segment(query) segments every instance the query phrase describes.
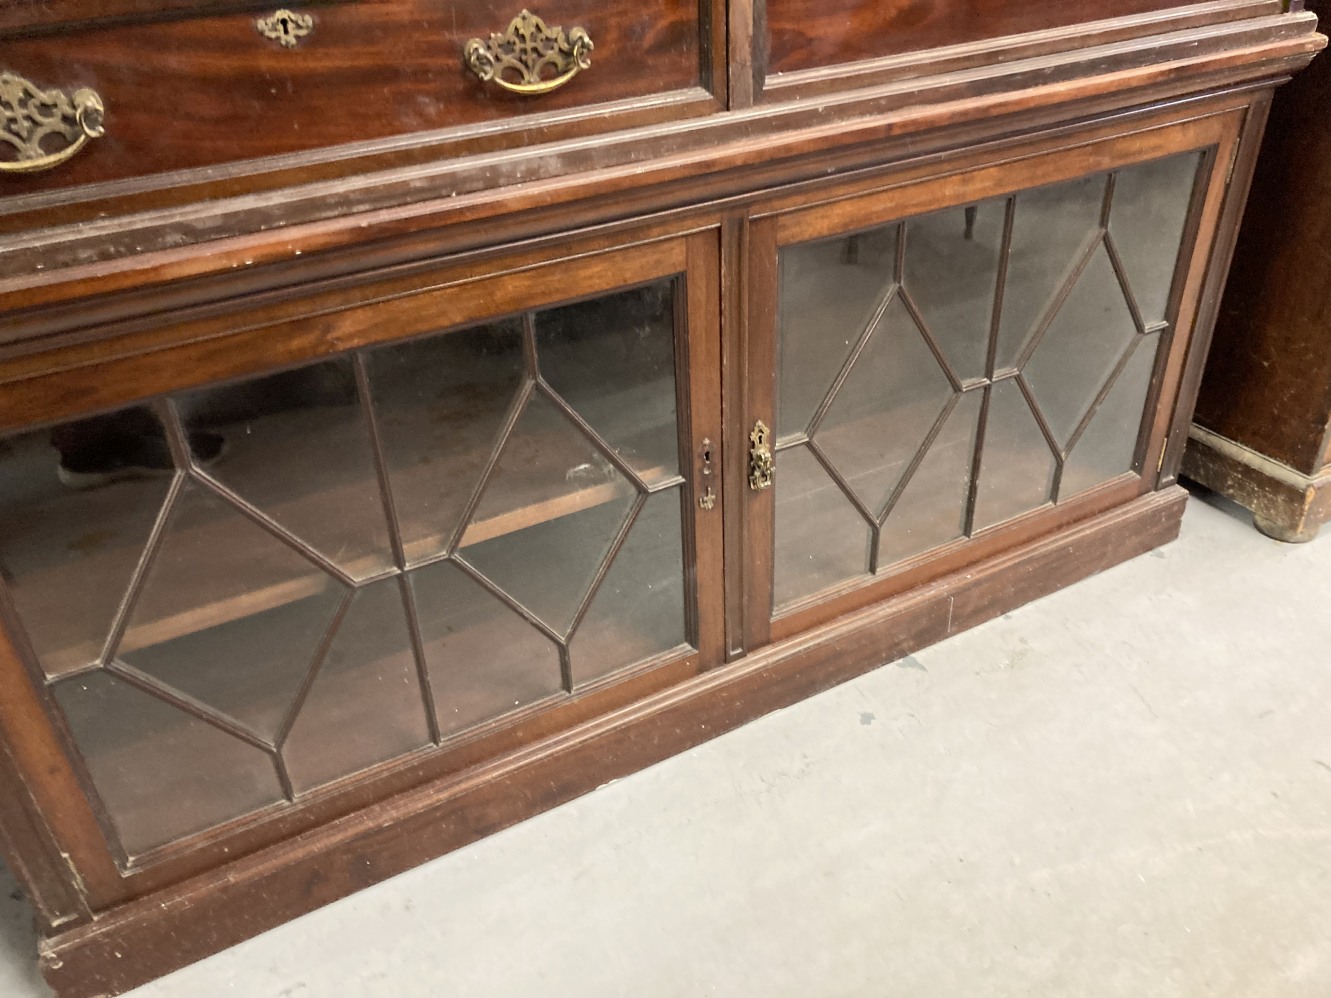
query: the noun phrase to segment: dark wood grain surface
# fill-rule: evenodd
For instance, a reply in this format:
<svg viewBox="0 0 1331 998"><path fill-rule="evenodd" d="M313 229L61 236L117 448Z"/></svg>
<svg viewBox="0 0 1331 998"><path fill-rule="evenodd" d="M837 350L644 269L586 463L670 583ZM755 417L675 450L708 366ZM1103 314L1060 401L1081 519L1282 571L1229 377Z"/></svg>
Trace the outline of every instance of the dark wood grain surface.
<svg viewBox="0 0 1331 998"><path fill-rule="evenodd" d="M595 45L591 66L560 89L538 97L517 96L479 79L464 66L463 49L469 39L503 32L523 6L510 0L368 0L308 8L315 21L312 32L288 49L257 32L253 13L211 17L182 17L17 39L0 43L0 66L45 87L94 88L106 103L106 134L65 165L44 174L0 177L0 198L24 193L463 126L503 126L517 120L601 103L645 97L702 85L703 20L697 0L665 0L647 5L561 0L537 8L550 26L585 27Z"/></svg>
<svg viewBox="0 0 1331 998"><path fill-rule="evenodd" d="M1317 475L1331 460L1331 262L1331 122L1326 110L1331 99L1331 61L1318 59L1277 96L1272 105L1264 144L1257 162L1251 199L1239 234L1232 273L1221 306L1196 413L1197 424L1306 474ZM1316 0L1307 7L1324 17L1331 15L1331 2Z"/></svg>
<svg viewBox="0 0 1331 998"><path fill-rule="evenodd" d="M1065 0L1056 3L1016 2L1009 0L767 0L767 18L769 34L768 74L812 69L823 66L965 43L1108 19L1190 6L1177 0Z"/></svg>

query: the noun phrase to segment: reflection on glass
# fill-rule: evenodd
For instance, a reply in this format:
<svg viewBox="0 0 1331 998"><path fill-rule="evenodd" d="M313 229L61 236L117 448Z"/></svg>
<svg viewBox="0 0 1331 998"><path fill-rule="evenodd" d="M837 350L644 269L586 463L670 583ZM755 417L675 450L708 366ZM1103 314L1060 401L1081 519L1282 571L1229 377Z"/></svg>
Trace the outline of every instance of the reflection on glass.
<svg viewBox="0 0 1331 998"><path fill-rule="evenodd" d="M1110 237L1118 251L1143 320L1148 327L1164 320L1192 192L1197 179L1201 153L1188 153L1123 169L1116 174L1109 224Z"/></svg>
<svg viewBox="0 0 1331 998"><path fill-rule="evenodd" d="M281 606L315 596L337 586L331 577L291 547L268 533L204 487L190 482L180 494L116 652L121 656L220 624L244 619L257 609ZM327 622L327 614L313 613L307 629L316 642Z"/></svg>
<svg viewBox="0 0 1331 998"><path fill-rule="evenodd" d="M899 297L894 297L837 392L813 439L873 513L878 514L954 392L921 332Z"/></svg>
<svg viewBox="0 0 1331 998"><path fill-rule="evenodd" d="M1097 248L1037 345L1023 373L1056 440L1064 447L1135 336L1135 327L1124 294L1103 244Z"/></svg>
<svg viewBox="0 0 1331 998"><path fill-rule="evenodd" d="M344 358L245 382L186 394L178 400L182 418L189 427L214 433L227 441L225 455L207 470L229 488L358 579L380 573L393 563L369 431L360 403L351 361Z"/></svg>
<svg viewBox="0 0 1331 998"><path fill-rule="evenodd" d="M977 431L983 392L978 390L961 396L884 522L879 537L878 568L880 573L891 568L892 564L964 536Z"/></svg>
<svg viewBox="0 0 1331 998"><path fill-rule="evenodd" d="M904 286L956 376L963 381L985 377L989 337L1004 230L1006 202L1005 198L965 207L956 207L907 221Z"/></svg>
<svg viewBox="0 0 1331 998"><path fill-rule="evenodd" d="M428 744L429 736L399 580L388 579L357 590L350 606L335 634L283 750L293 786L300 793Z"/></svg>
<svg viewBox="0 0 1331 998"><path fill-rule="evenodd" d="M778 440L803 434L835 377L863 334L877 307L894 284L898 226L894 225L851 236L785 247L780 252L780 295L778 317L778 362L779 378L776 416Z"/></svg>
<svg viewBox="0 0 1331 998"><path fill-rule="evenodd" d="M678 434L676 422L674 281L669 280L536 314L537 361L543 378L589 424L648 485L679 473Z"/></svg>
<svg viewBox="0 0 1331 998"><path fill-rule="evenodd" d="M411 573L422 639L441 733L446 737L562 692L559 653L553 642L450 562L443 562Z"/></svg>
<svg viewBox="0 0 1331 998"><path fill-rule="evenodd" d="M778 451L775 461L775 529L774 602L779 606L844 581L867 574L871 528L805 445Z"/></svg>
<svg viewBox="0 0 1331 998"><path fill-rule="evenodd" d="M675 488L649 496L570 644L574 685L587 683L614 671L686 643L684 575L680 489Z"/></svg>
<svg viewBox="0 0 1331 998"><path fill-rule="evenodd" d="M372 394L378 414L378 426L409 564L441 553L450 539L483 472L522 381L523 363L520 321L510 320L501 323L487 324L372 351L367 356Z"/></svg>
<svg viewBox="0 0 1331 998"><path fill-rule="evenodd" d="M1104 174L1024 192L1016 195L1011 242L996 355L996 371L1012 367L1070 274L1098 234L1106 183Z"/></svg>
<svg viewBox="0 0 1331 998"><path fill-rule="evenodd" d="M1074 496L1133 469L1139 434L1158 350L1159 333L1141 338L1128 362L1072 449L1066 463L1060 485L1060 500Z"/></svg>
<svg viewBox="0 0 1331 998"><path fill-rule="evenodd" d="M18 640L54 678L70 730L127 848L135 854L428 746L433 721L447 738L678 647L688 641L681 494L676 371L677 278L591 300L440 333L237 383L184 391L171 398L0 440L0 597L13 604L23 629ZM431 718L421 670L430 677L436 717ZM406 564L394 557L394 511ZM171 441L188 449L177 463Z"/></svg>
<svg viewBox="0 0 1331 998"><path fill-rule="evenodd" d="M172 467L161 424L145 410L135 409L0 440L0 571L35 654L46 673L53 676L97 661L168 491ZM135 460L151 461L154 466L136 469Z"/></svg>
<svg viewBox="0 0 1331 998"><path fill-rule="evenodd" d="M983 448L974 522L975 530L998 524L1049 503L1056 463L1056 459L1015 380L1010 378L993 385Z"/></svg>
<svg viewBox="0 0 1331 998"><path fill-rule="evenodd" d="M290 706L313 663L314 655L342 598L340 587L327 585L311 595L232 618L222 614L220 622L195 630L171 628L182 633L132 651L121 649L120 660L233 719L270 742L276 738Z"/></svg>
<svg viewBox="0 0 1331 998"><path fill-rule="evenodd" d="M536 393L529 400L506 444L461 542L459 555L558 633L564 634L637 495L631 484L548 399Z"/></svg>
<svg viewBox="0 0 1331 998"><path fill-rule="evenodd" d="M53 689L71 732L127 853L133 856L275 802L283 797L272 761L266 753L103 672L91 672L59 683Z"/></svg>

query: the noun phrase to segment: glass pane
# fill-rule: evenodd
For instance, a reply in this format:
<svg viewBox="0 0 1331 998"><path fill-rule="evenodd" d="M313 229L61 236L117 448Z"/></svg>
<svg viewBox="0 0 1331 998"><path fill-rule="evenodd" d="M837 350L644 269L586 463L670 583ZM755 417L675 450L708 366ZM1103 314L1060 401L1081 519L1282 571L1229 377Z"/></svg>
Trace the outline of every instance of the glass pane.
<svg viewBox="0 0 1331 998"><path fill-rule="evenodd" d="M1072 450L1066 462L1060 485L1060 499L1072 496L1132 470L1147 397L1158 351L1159 333L1139 339L1130 359Z"/></svg>
<svg viewBox="0 0 1331 998"><path fill-rule="evenodd" d="M411 573L419 622L441 734L448 736L563 691L558 650L548 638L451 563L442 562Z"/></svg>
<svg viewBox="0 0 1331 998"><path fill-rule="evenodd" d="M1148 325L1164 320L1184 227L1200 161L1200 153L1189 153L1124 169L1117 174L1111 208L1109 230L1144 322Z"/></svg>
<svg viewBox="0 0 1331 998"><path fill-rule="evenodd" d="M343 596L340 587L329 586L314 595L171 638L119 656L124 662L225 714L271 742L276 737L295 696L313 664L314 655Z"/></svg>
<svg viewBox="0 0 1331 998"><path fill-rule="evenodd" d="M574 683L579 685L686 643L685 600L680 489L672 489L649 496L570 644Z"/></svg>
<svg viewBox="0 0 1331 998"><path fill-rule="evenodd" d="M894 284L898 226L892 225L860 234L781 248L780 253L780 294L778 320L779 381L776 416L778 438L802 434L854 346L862 336L876 308Z"/></svg>
<svg viewBox="0 0 1331 998"><path fill-rule="evenodd" d="M438 554L446 547L484 470L524 375L520 321L510 320L474 327L374 351L366 356L379 430L409 564Z"/></svg>
<svg viewBox="0 0 1331 998"><path fill-rule="evenodd" d="M954 391L920 331L899 296L894 296L884 315L857 358L813 437L830 461L849 482L866 506L875 513L880 511Z"/></svg>
<svg viewBox="0 0 1331 998"><path fill-rule="evenodd" d="M546 381L649 485L679 473L679 446L676 416L674 280L666 281L537 314L538 367Z"/></svg>
<svg viewBox="0 0 1331 998"><path fill-rule="evenodd" d="M961 397L886 519L880 532L878 565L880 573L896 562L964 536L977 429L983 391L978 389Z"/></svg>
<svg viewBox="0 0 1331 998"><path fill-rule="evenodd" d="M294 787L299 793L421 747L430 741L399 579L388 579L358 590L330 645L282 752Z"/></svg>
<svg viewBox="0 0 1331 998"><path fill-rule="evenodd" d="M1103 244L1095 252L1022 371L1055 438L1064 447L1137 333L1122 288Z"/></svg>
<svg viewBox="0 0 1331 998"><path fill-rule="evenodd" d="M237 631L232 627L219 634L204 633L232 622L247 627L246 621L259 612L291 605L290 622L301 621L286 634L274 634L259 624L260 633L282 642L272 650L270 661L308 659L328 623L327 602L316 597L341 588L333 579L293 549L269 534L201 485L191 482L184 486L142 591L131 610L128 626L116 654L135 662L139 651L188 636L187 647L196 652L211 641L220 646Z"/></svg>
<svg viewBox="0 0 1331 998"><path fill-rule="evenodd" d="M127 852L133 856L283 799L272 761L266 753L99 670L60 683L53 688L74 739Z"/></svg>
<svg viewBox="0 0 1331 998"><path fill-rule="evenodd" d="M904 286L957 377L964 381L985 377L998 269L1005 226L1006 198L965 207L952 208L907 221Z"/></svg>
<svg viewBox="0 0 1331 998"><path fill-rule="evenodd" d="M145 410L137 408L0 440L0 568L29 640L45 672L54 676L97 660L170 485L171 464L161 424Z"/></svg>
<svg viewBox="0 0 1331 998"><path fill-rule="evenodd" d="M341 359L250 381L186 394L178 398L183 423L195 434L214 434L225 442L225 450L212 461L201 461L210 474L356 578L377 574L393 566L388 530L369 433L360 403L351 360Z"/></svg>
<svg viewBox="0 0 1331 998"><path fill-rule="evenodd" d="M1015 380L1005 380L993 385L982 451L974 524L976 530L1000 523L1043 505L1049 501L1056 460Z"/></svg>
<svg viewBox="0 0 1331 998"><path fill-rule="evenodd" d="M775 460L775 535L774 602L779 606L838 583L867 574L871 528L806 447L798 446L777 452Z"/></svg>
<svg viewBox="0 0 1331 998"><path fill-rule="evenodd" d="M461 556L558 633L564 634L637 495L632 485L549 400L538 394L530 398L509 438L461 542Z"/></svg>
<svg viewBox="0 0 1331 998"><path fill-rule="evenodd" d="M1098 232L1107 177L1099 175L1049 187L1023 192L1016 197L1009 261L1005 284L995 369L1011 368L1056 295Z"/></svg>

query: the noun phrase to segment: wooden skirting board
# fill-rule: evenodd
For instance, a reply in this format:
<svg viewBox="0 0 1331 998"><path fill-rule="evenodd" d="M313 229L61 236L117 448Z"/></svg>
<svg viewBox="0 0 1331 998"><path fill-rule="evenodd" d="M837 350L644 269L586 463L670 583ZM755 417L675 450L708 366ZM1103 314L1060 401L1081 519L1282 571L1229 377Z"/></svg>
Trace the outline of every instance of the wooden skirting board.
<svg viewBox="0 0 1331 998"><path fill-rule="evenodd" d="M1265 534L1277 540L1296 543L1309 541L1316 537L1322 524L1331 519L1331 470L1316 477L1306 475L1250 448L1194 424L1191 429L1181 471L1184 476L1231 499L1253 513L1254 525Z"/></svg>
<svg viewBox="0 0 1331 998"><path fill-rule="evenodd" d="M41 944L41 967L46 980L61 998L116 995L597 788L712 738L1173 540L1177 536L1186 498L1185 490L1171 486L864 610L847 615L603 717L460 774L432 782L165 890L123 905Z"/></svg>

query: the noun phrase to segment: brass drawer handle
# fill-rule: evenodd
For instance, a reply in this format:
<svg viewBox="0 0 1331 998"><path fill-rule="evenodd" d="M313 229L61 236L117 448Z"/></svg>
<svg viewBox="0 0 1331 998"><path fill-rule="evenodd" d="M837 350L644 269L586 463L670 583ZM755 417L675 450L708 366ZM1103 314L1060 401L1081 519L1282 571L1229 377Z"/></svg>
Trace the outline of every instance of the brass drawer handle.
<svg viewBox="0 0 1331 998"><path fill-rule="evenodd" d="M88 141L103 134L104 105L99 95L91 89L81 88L70 94L57 89L43 91L26 79L10 72L0 72L0 141L13 147L16 158L0 160L0 173L33 173L51 169L65 162L79 152ZM63 139L66 145L56 151L47 153L44 143L53 136Z"/></svg>
<svg viewBox="0 0 1331 998"><path fill-rule="evenodd" d="M590 57L595 45L583 27L574 27L566 33L562 27L549 28L541 18L525 9L509 23L505 34L492 34L487 42L475 37L466 43L464 54L467 67L483 81L492 81L504 89L517 94L531 96L548 93L564 85L582 70L590 68Z"/></svg>

